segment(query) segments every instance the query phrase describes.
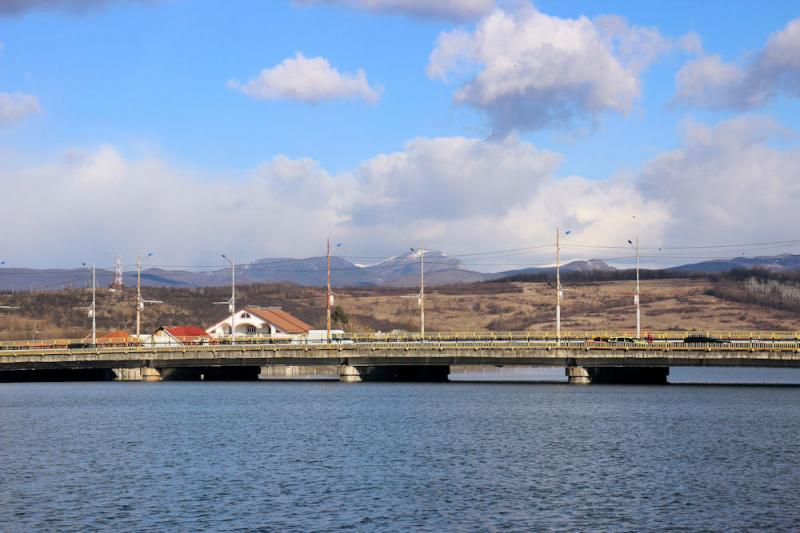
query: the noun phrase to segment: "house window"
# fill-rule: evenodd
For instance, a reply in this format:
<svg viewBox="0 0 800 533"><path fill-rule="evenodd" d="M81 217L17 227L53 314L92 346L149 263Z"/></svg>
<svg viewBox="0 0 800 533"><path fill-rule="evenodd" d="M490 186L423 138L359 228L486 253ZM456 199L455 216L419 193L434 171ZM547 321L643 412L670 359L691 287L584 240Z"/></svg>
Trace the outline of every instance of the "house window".
<svg viewBox="0 0 800 533"><path fill-rule="evenodd" d="M241 318L247 319L252 318L250 317L252 316L245 312L244 311L241 315Z"/></svg>
<svg viewBox="0 0 800 533"><path fill-rule="evenodd" d="M256 332L256 327L251 325L247 326L247 333L251 334L255 334Z"/></svg>

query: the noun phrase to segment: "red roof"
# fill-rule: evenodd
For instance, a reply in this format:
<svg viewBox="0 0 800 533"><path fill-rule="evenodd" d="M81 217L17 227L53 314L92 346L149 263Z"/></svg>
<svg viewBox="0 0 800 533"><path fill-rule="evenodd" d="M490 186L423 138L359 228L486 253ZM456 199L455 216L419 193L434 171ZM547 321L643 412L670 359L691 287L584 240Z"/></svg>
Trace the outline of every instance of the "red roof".
<svg viewBox="0 0 800 533"><path fill-rule="evenodd" d="M292 334L299 334L308 333L313 327L279 308L246 307L245 310L270 324L283 333Z"/></svg>
<svg viewBox="0 0 800 533"><path fill-rule="evenodd" d="M202 328L198 326L167 326L160 328L160 329L165 331L174 337L178 338L197 337L201 337L210 338L207 332Z"/></svg>
<svg viewBox="0 0 800 533"><path fill-rule="evenodd" d="M126 342L132 339L132 336L128 333L124 331L120 330L111 330L113 331L99 332L96 333L96 337L98 342ZM83 339L86 340L91 338L91 334L89 334Z"/></svg>

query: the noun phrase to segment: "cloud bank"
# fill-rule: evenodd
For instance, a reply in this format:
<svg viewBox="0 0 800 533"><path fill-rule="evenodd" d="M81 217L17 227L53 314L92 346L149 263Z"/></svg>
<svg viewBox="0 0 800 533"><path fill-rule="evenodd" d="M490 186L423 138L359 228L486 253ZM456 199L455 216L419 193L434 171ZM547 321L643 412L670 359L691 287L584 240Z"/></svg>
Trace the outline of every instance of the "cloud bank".
<svg viewBox="0 0 800 533"><path fill-rule="evenodd" d="M351 253L388 256L421 242L431 248L454 252L511 249L552 242L555 225L571 229L570 242L623 246L635 231L648 246L771 241L795 239L798 223L800 149L792 145L778 147L774 140L787 137L787 131L766 117L747 116L711 126L688 121L683 127L681 145L652 159L630 177L597 181L578 176L558 176L560 156L512 136L496 141L458 137L414 138L397 152L376 155L350 171L333 175L312 159L277 156L238 176L208 175L170 165L155 157L130 158L114 146L69 151L35 167L4 156L0 161L0 187L16 200L6 206L5 216L25 227L25 232L5 232L3 248L15 264L67 266L91 259L100 251L132 253L136 248L156 249L164 264L205 264L223 252L246 258L319 255L327 235L346 243ZM565 257L611 256L627 254L566 248ZM549 263L549 248L524 262ZM509 264L474 264L473 268L497 270L520 263Z"/></svg>

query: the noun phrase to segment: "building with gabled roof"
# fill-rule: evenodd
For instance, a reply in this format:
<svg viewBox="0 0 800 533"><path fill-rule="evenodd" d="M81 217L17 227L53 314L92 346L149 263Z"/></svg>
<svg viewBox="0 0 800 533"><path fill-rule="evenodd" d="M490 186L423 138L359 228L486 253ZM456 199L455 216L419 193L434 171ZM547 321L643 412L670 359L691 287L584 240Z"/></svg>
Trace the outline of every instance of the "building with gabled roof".
<svg viewBox="0 0 800 533"><path fill-rule="evenodd" d="M211 336L200 326L162 326L155 331L151 337L152 344L179 344L190 343L194 344L201 343L207 343L211 340Z"/></svg>
<svg viewBox="0 0 800 533"><path fill-rule="evenodd" d="M133 343L136 339L130 334L121 330L112 330L108 331L96 332L96 340L98 344L126 344ZM91 332L81 340L84 342L91 342Z"/></svg>
<svg viewBox="0 0 800 533"><path fill-rule="evenodd" d="M278 307L247 306L206 329L207 333L213 337L218 338L231 336L231 325L235 322L237 336L248 336L278 338L293 338L307 335L309 331L313 329L310 325Z"/></svg>

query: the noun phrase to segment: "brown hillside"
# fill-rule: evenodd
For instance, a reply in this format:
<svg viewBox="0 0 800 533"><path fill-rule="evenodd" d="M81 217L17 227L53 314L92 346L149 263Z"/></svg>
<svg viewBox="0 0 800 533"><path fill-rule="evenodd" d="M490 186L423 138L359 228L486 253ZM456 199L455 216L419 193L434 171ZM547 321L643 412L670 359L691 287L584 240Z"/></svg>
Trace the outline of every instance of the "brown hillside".
<svg viewBox="0 0 800 533"><path fill-rule="evenodd" d="M642 331L655 330L800 330L800 314L796 311L772 308L760 303L735 301L714 282L706 279L667 279L642 281ZM545 283L480 283L433 288L426 292L426 325L429 332L476 331L552 331L554 327L554 293L552 285ZM53 292L17 293L0 297L0 303L20 307L15 311L0 311L0 339L83 338L91 325L85 311L73 308L89 304L91 296L86 288ZM635 327L632 281L572 284L566 287L562 310L562 327L566 330L629 330ZM418 309L412 289L341 289L336 291L336 304L349 320L347 330L362 331L417 330L419 326ZM143 313L142 330L148 333L163 325L198 325L206 327L225 317L226 307L212 303L226 300L230 294L227 288L183 289L147 288L144 292L147 299L163 300L164 304L149 304ZM318 328L324 328L324 289L270 284L237 287L237 306L254 305L279 306ZM114 293L104 289L98 292L98 330L121 329L131 332L134 328L134 291L130 289Z"/></svg>

